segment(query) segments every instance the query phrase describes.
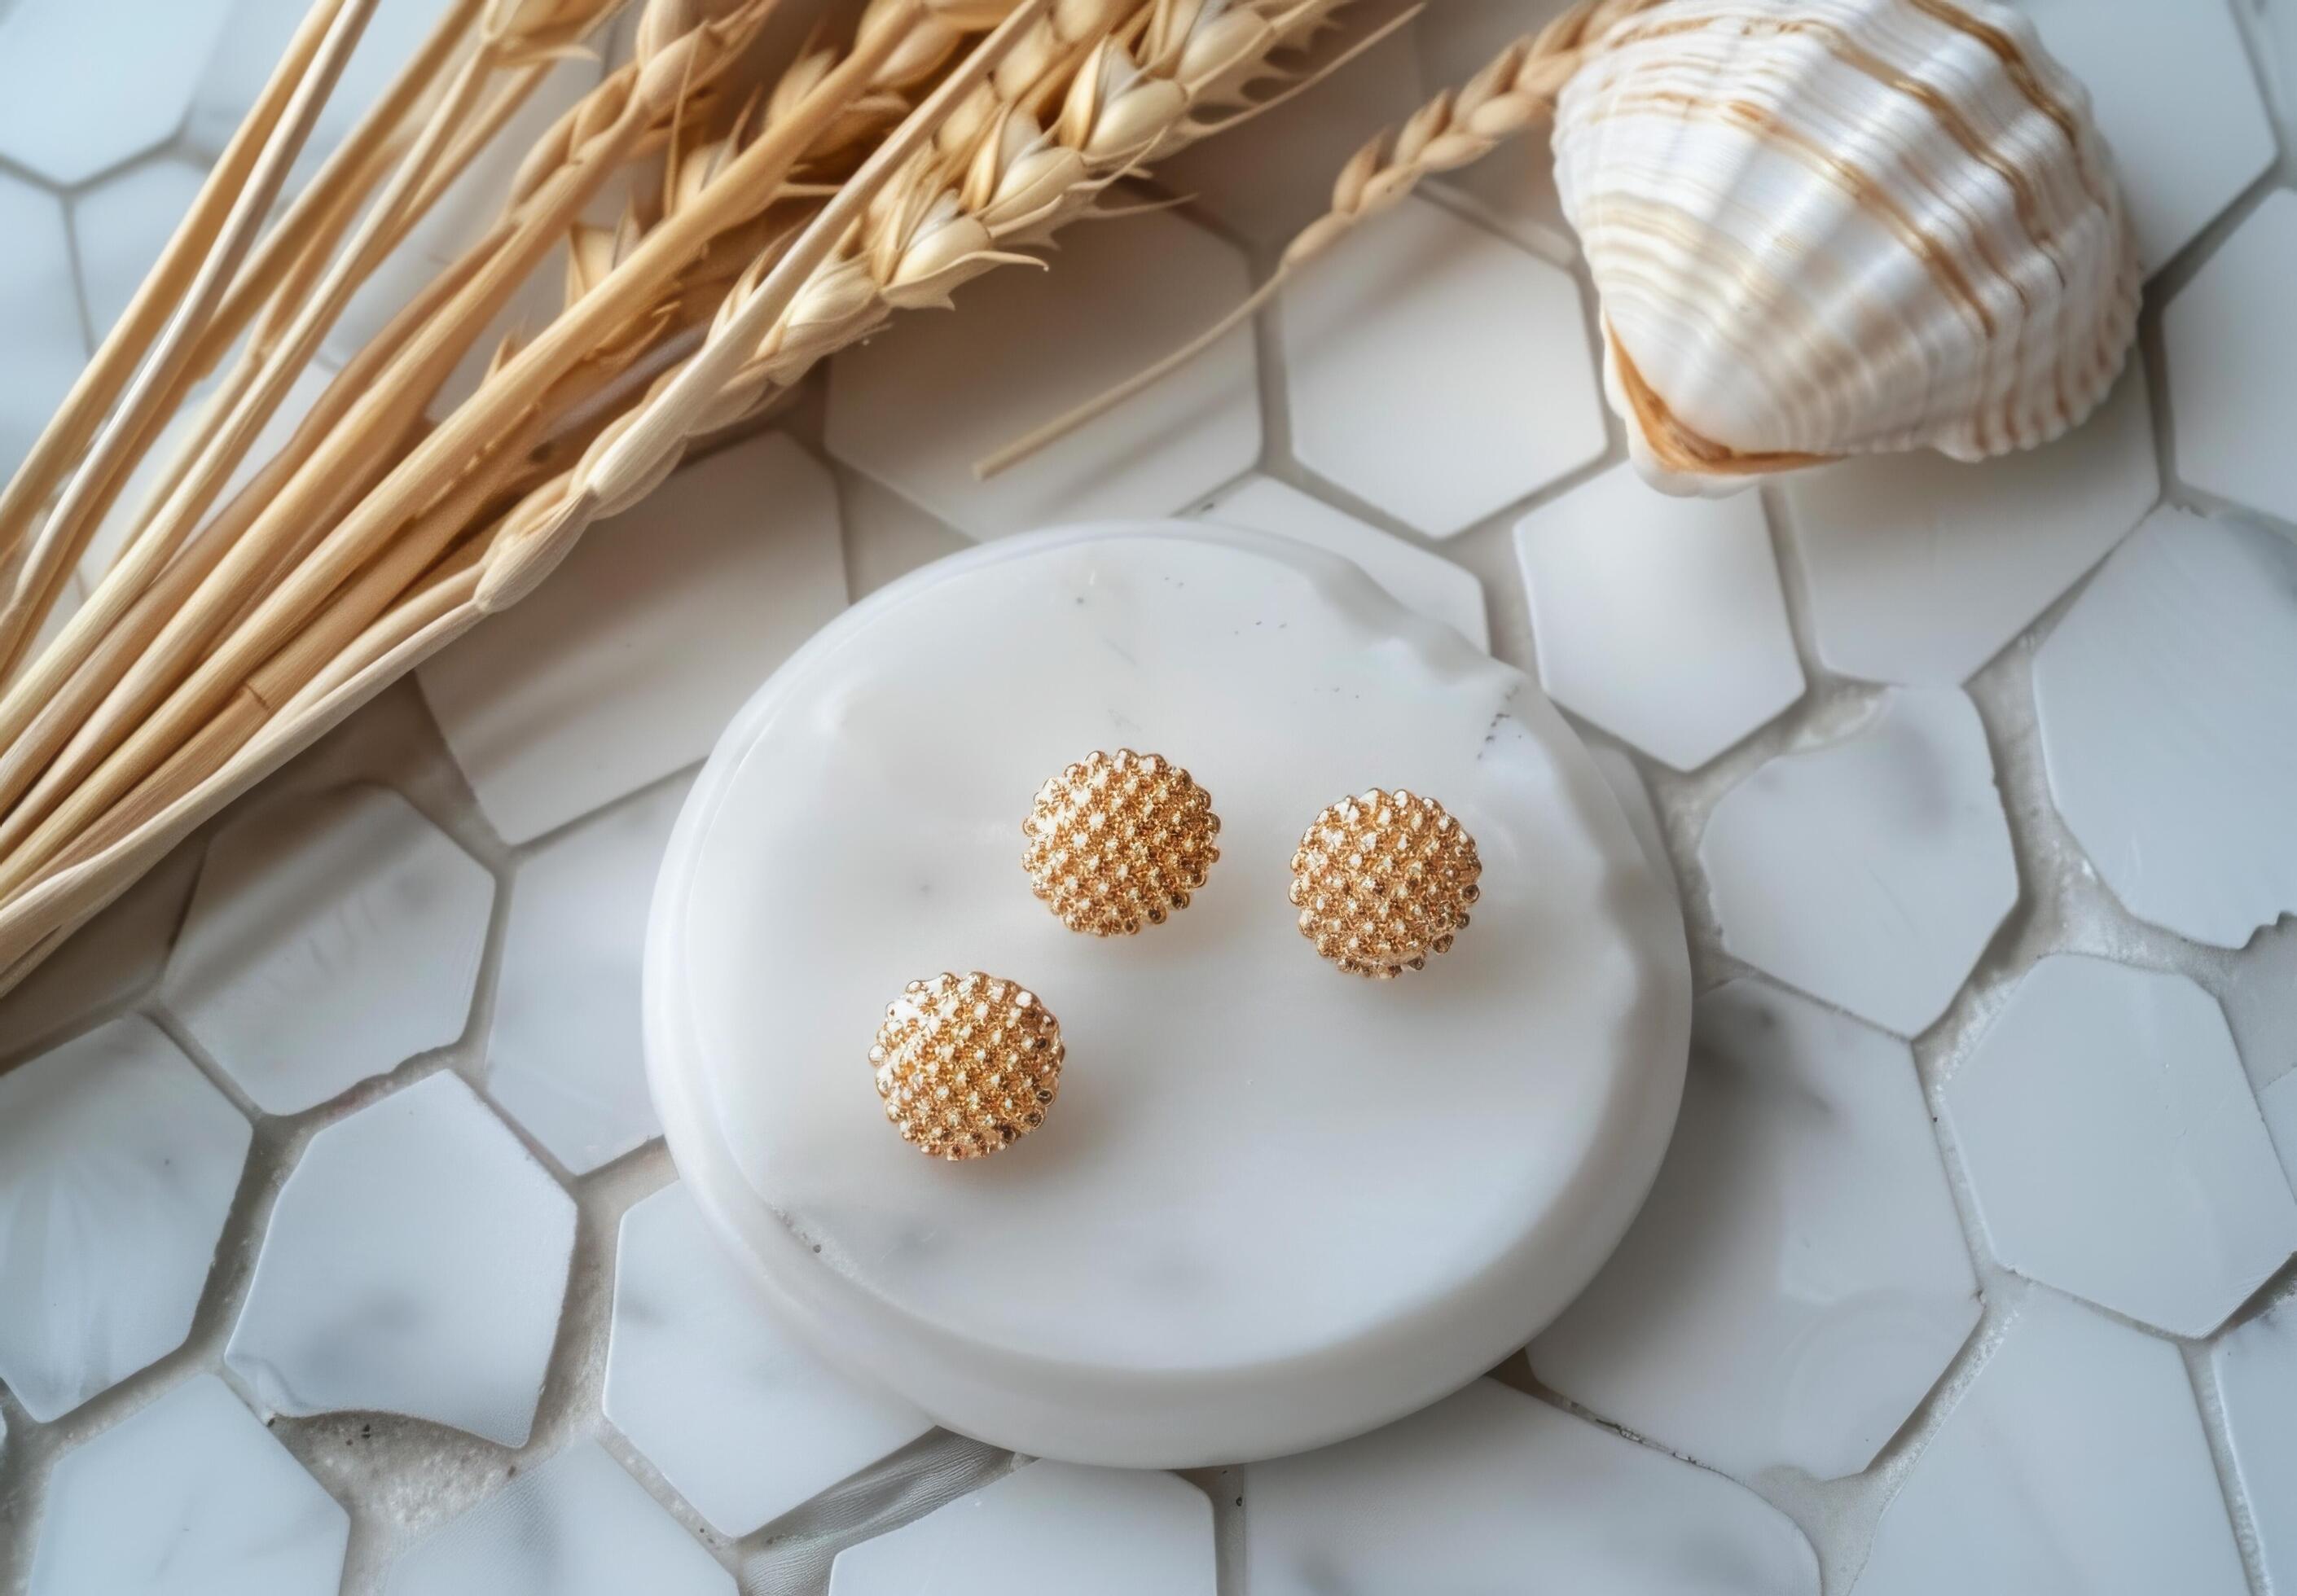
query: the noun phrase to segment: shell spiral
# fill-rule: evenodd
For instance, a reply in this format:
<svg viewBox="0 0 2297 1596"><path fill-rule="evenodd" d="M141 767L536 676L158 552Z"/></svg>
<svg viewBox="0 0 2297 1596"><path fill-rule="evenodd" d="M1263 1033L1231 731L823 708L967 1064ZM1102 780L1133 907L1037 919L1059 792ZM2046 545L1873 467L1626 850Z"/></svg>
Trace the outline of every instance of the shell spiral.
<svg viewBox="0 0 2297 1596"><path fill-rule="evenodd" d="M1559 97L1554 136L1558 188L1599 292L1608 399L1626 423L1636 463L1655 483L1679 491L1729 491L1758 474L1853 454L1930 448L1967 460L2046 443L2082 420L2111 388L2133 340L2141 278L2107 149L2092 123L2086 92L2042 51L2029 22L1993 4L1966 10L1946 0L1670 0L1624 21L1593 45Z"/></svg>

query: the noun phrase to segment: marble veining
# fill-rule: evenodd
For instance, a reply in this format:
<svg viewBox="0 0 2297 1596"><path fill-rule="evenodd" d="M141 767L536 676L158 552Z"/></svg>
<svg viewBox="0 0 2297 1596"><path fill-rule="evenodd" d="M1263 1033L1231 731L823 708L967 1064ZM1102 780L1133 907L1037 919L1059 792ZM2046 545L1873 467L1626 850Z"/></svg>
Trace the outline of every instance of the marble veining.
<svg viewBox="0 0 2297 1596"><path fill-rule="evenodd" d="M350 1525L348 1513L297 1462L217 1376L201 1373L62 1456L54 1468L29 1577L28 1596L333 1596L341 1579Z"/></svg>
<svg viewBox="0 0 2297 1596"><path fill-rule="evenodd" d="M1377 1596L1408 1591L1478 1592L1520 1590L1526 1570L1535 1570L1547 1589L1627 1596L1818 1596L1820 1574L1811 1547L1795 1525L1759 1498L1721 1477L1643 1446L1486 1378L1409 1419L1351 1442L1246 1468L1244 1487L1250 1514L1245 1574L1252 1596Z"/></svg>
<svg viewBox="0 0 2297 1596"><path fill-rule="evenodd" d="M488 1095L574 1174L586 1172L655 1137L660 1129L645 1084L639 1011L640 958L646 913L671 825L686 794L686 780L675 778L569 828L522 860L511 886L511 904L488 1049Z"/></svg>
<svg viewBox="0 0 2297 1596"><path fill-rule="evenodd" d="M1295 454L1311 471L1432 538L1446 539L1601 457L1605 445L1584 310L1575 282L1551 265L1426 199L1404 198L1378 225L1351 233L1283 291L1277 308Z"/></svg>
<svg viewBox="0 0 2297 1596"><path fill-rule="evenodd" d="M151 1021L131 1014L74 1039L0 1078L0 1379L37 1419L54 1419L180 1345L191 1325L252 1136L248 1122Z"/></svg>
<svg viewBox="0 0 2297 1596"><path fill-rule="evenodd" d="M1914 1036L1939 1018L2018 895L2016 869L1984 731L1970 699L1957 691L1903 689L1886 694L1860 725L1838 741L1773 757L1725 794L1712 810L1699 848L1726 949L1767 973L1887 1029Z"/></svg>
<svg viewBox="0 0 2297 1596"><path fill-rule="evenodd" d="M373 1409L432 1419L510 1446L523 1444L530 1431L566 1283L575 1220L572 1202L457 1077L442 1072L404 1089L319 1131L281 1189L225 1360L271 1412L296 1415Z"/></svg>
<svg viewBox="0 0 2297 1596"><path fill-rule="evenodd" d="M260 1109L289 1115L329 1099L360 1080L457 1040L466 1025L495 891L491 876L396 792L363 784L239 810L213 842L162 986L168 1007Z"/></svg>
<svg viewBox="0 0 2297 1596"><path fill-rule="evenodd" d="M1047 1461L1032 1463L979 1492L943 1507L919 1521L841 1552L833 1567L828 1596L1063 1596L1089 1590L1096 1596L1216 1596L1212 1509L1202 1491L1167 1473L1087 1468Z"/></svg>
<svg viewBox="0 0 2297 1596"><path fill-rule="evenodd" d="M2184 1364L2176 1347L2043 1290L2022 1304L2006 1335L1921 1453L1881 1518L1852 1596L2031 1596L2045 1590L2095 1596L2242 1596L2248 1589Z"/></svg>
<svg viewBox="0 0 2297 1596"><path fill-rule="evenodd" d="M2131 913L2201 942L2239 948L2260 926L2297 909L2297 834L2279 797L2297 786L2297 544L2252 523L2165 508L2154 513L2101 570L2036 654L2033 681L2039 736L2054 804L2104 881Z"/></svg>
<svg viewBox="0 0 2297 1596"><path fill-rule="evenodd" d="M737 1583L597 1442L583 1440L511 1479L502 1491L417 1543L393 1560L383 1587L384 1596L734 1596Z"/></svg>
<svg viewBox="0 0 2297 1596"><path fill-rule="evenodd" d="M621 1225L603 1401L604 1414L714 1528L729 1536L745 1534L927 1432L932 1421L905 1402L864 1388L831 1371L775 1322L754 1288L710 1235L681 1185L674 1184L633 1205Z"/></svg>
<svg viewBox="0 0 2297 1596"><path fill-rule="evenodd" d="M2014 1270L2176 1335L2206 1337L2297 1251L2297 1211L2218 1004L2191 980L2085 955L2049 956L2024 976L1939 1098L1995 1255Z"/></svg>
<svg viewBox="0 0 2297 1596"><path fill-rule="evenodd" d="M1764 981L1744 977L1701 996L1695 1009L1692 1065L1671 1153L1633 1229L1594 1283L1531 1345L1532 1368L1544 1382L1576 1403L1670 1449L1749 1481L1774 1467L1832 1479L1863 1471L1920 1402L1978 1321L1977 1287L1906 1044Z"/></svg>
<svg viewBox="0 0 2297 1596"><path fill-rule="evenodd" d="M1805 692L1761 499L1751 493L1720 499L1669 497L1648 486L1630 466L1618 466L1543 506L1517 524L1514 545L1529 604L1541 685L1557 703L1679 770L1694 770L1783 711Z"/></svg>

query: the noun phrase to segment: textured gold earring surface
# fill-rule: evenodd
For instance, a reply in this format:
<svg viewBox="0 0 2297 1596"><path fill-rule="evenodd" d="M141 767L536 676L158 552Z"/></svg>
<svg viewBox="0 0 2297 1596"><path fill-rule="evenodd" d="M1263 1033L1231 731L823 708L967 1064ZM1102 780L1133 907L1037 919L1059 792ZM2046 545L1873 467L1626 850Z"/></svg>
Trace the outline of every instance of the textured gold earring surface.
<svg viewBox="0 0 2297 1596"><path fill-rule="evenodd" d="M1299 909L1298 926L1322 956L1351 974L1377 978L1395 977L1406 968L1423 969L1429 957L1448 950L1478 896L1479 861L1473 839L1437 802L1401 789L1390 793L1375 788L1327 807L1305 832L1293 858L1289 901Z"/></svg>
<svg viewBox="0 0 2297 1596"><path fill-rule="evenodd" d="M1159 755L1124 750L1094 753L1042 784L1023 830L1026 842L1023 860L1036 895L1072 930L1103 936L1133 934L1187 906L1219 855L1214 840L1220 827L1208 794L1189 774Z"/></svg>
<svg viewBox="0 0 2297 1596"><path fill-rule="evenodd" d="M995 1153L1041 1124L1058 1093L1065 1050L1058 1021L1033 993L1015 983L974 971L962 976L948 973L909 983L901 997L889 1005L869 1057L886 1115L905 1141L933 1156L958 1161Z"/></svg>

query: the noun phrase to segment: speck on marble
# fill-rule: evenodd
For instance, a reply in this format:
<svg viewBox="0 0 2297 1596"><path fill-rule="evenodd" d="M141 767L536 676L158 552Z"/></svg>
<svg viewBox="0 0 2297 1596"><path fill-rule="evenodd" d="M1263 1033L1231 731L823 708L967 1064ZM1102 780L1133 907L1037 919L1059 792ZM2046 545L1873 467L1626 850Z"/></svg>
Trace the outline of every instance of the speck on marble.
<svg viewBox="0 0 2297 1596"><path fill-rule="evenodd" d="M155 6L144 0L14 0L12 6L0 7L0 154L56 185L74 185L164 143L176 133L232 0L169 0Z"/></svg>
<svg viewBox="0 0 2297 1596"><path fill-rule="evenodd" d="M1335 177L1348 154L1377 133L1408 118L1426 98L1412 29L1406 26L1272 111L1253 116L1248 132L1202 141L1156 163L1155 176L1160 188L1190 197L1194 209L1255 243L1281 244L1330 208ZM1401 9L1393 0L1349 5L1346 27L1334 29L1287 63L1288 78L1297 82L1326 70L1342 49L1352 47Z"/></svg>
<svg viewBox="0 0 2297 1596"><path fill-rule="evenodd" d="M1531 1347L1538 1378L1576 1403L1662 1445L1748 1481L1777 1466L1830 1480L1863 1471L1928 1392L1978 1320L1977 1287L1909 1049L1904 1042L1758 979L1736 979L1699 999L1684 1103L1667 1158L1634 1228L1593 1283Z"/></svg>
<svg viewBox="0 0 2297 1596"><path fill-rule="evenodd" d="M2145 378L2134 361L2102 408L2073 433L2038 450L1978 464L1961 463L1930 451L1867 457L1787 476L1782 482L1790 536L1805 575L1818 656L1832 670L1863 679L1916 686L1955 687L1988 661L2128 534L2159 496L2160 483Z"/></svg>
<svg viewBox="0 0 2297 1596"><path fill-rule="evenodd" d="M303 0L230 0L230 16L212 53L201 64L184 126L185 144L208 161L218 159L255 101L309 8ZM367 107L374 104L448 7L450 0L377 0L333 91L325 101L292 169L285 193L295 193L318 169Z"/></svg>
<svg viewBox="0 0 2297 1596"><path fill-rule="evenodd" d="M1352 234L1302 271L1277 304L1296 457L1311 470L1430 537L1446 538L1601 456L1607 440L1578 287L1566 273L1425 199L1412 196Z"/></svg>
<svg viewBox="0 0 2297 1596"><path fill-rule="evenodd" d="M87 353L73 280L70 245L63 209L53 196L0 174L0 234L9 244L0 255L0 349L6 350L5 381L0 383L0 481L11 476L79 373ZM0 63L13 64L8 51L6 21L0 21ZM0 104L8 103L6 89L0 87Z"/></svg>
<svg viewBox="0 0 2297 1596"><path fill-rule="evenodd" d="M2081 955L2052 955L2029 973L1941 1093L1942 1111L1961 1156L1992 1251L2010 1269L2175 1335L2208 1336L2297 1249L2297 1211L2218 1004L2188 979Z"/></svg>
<svg viewBox="0 0 2297 1596"><path fill-rule="evenodd" d="M134 526L161 506L153 500L213 398L213 390L191 399L167 422L148 451L131 468L126 481L83 551L78 568L81 581L92 591L111 568ZM259 429L241 459L212 498L202 524L218 510L229 505L289 440L333 381L333 373L315 362L296 374L270 418Z"/></svg>
<svg viewBox="0 0 2297 1596"><path fill-rule="evenodd" d="M1291 538L1335 553L1360 566L1400 604L1452 627L1488 652L1489 636L1481 583L1471 572L1274 479L1255 474L1221 494L1195 514L1196 519Z"/></svg>
<svg viewBox="0 0 2297 1596"><path fill-rule="evenodd" d="M1773 758L1723 796L1710 815L1700 849L1726 949L1765 972L1883 1027L1912 1036L1939 1019L2018 896L2015 863L1983 729L1969 698L1950 689L1898 689L1884 695L1867 721L1841 741Z"/></svg>
<svg viewBox="0 0 2297 1596"><path fill-rule="evenodd" d="M100 343L126 308L196 197L205 177L204 169L172 156L162 156L108 178L72 201L71 225L92 336Z"/></svg>
<svg viewBox="0 0 2297 1596"><path fill-rule="evenodd" d="M393 1563L384 1586L385 1596L734 1596L736 1580L594 1441L583 1441L511 1480L499 1493L416 1544Z"/></svg>
<svg viewBox="0 0 2297 1596"><path fill-rule="evenodd" d="M1214 1596L1217 1587L1212 1509L1203 1492L1171 1474L1039 1461L903 1527L840 1551L833 1566L828 1596L910 1596L927 1590L942 1596Z"/></svg>
<svg viewBox="0 0 2297 1596"><path fill-rule="evenodd" d="M841 353L832 361L825 443L829 452L978 539L1064 523L1172 514L1253 466L1262 448L1252 331L1234 330L1202 357L1046 449L985 482L975 479L974 462L1160 358L1244 300L1252 284L1236 248L1184 218L1159 211L1115 223L1080 226L1062 233L1053 270L1004 266L958 290L956 314L909 313L882 337Z"/></svg>
<svg viewBox="0 0 2297 1596"><path fill-rule="evenodd" d="M824 466L787 437L771 433L735 444L681 470L635 507L591 530L537 591L422 666L421 687L487 819L508 843L523 843L701 759L756 685L846 602L835 490Z"/></svg>
<svg viewBox="0 0 2297 1596"><path fill-rule="evenodd" d="M573 1203L459 1078L442 1071L318 1131L282 1188L226 1359L269 1411L293 1416L370 1409L433 1420L512 1447L527 1440L564 1295L575 1222Z"/></svg>
<svg viewBox="0 0 2297 1596"><path fill-rule="evenodd" d="M151 1021L133 1014L112 1021L0 1076L0 1376L35 1419L53 1420L181 1345L191 1325L252 1136L248 1122Z"/></svg>
<svg viewBox="0 0 2297 1596"><path fill-rule="evenodd" d="M2174 426L2176 471L2186 483L2287 522L2297 522L2297 453L2289 448L2289 418L2297 413L2297 318L2288 314L2287 288L2297 265L2297 192L2275 190L2236 227L2163 310L2162 327Z"/></svg>
<svg viewBox="0 0 2297 1596"><path fill-rule="evenodd" d="M2235 1470L2253 1525L2268 1589L2277 1592L2297 1588L2297 1298L2285 1298L2274 1307L2225 1334L2212 1348L2211 1356Z"/></svg>
<svg viewBox="0 0 2297 1596"><path fill-rule="evenodd" d="M350 1516L213 1375L202 1373L62 1457L50 1477L28 1586L29 1596L331 1596L342 1579Z"/></svg>
<svg viewBox="0 0 2297 1596"><path fill-rule="evenodd" d="M1612 1596L1818 1596L1816 1558L1800 1531L1774 1508L1729 1481L1485 1378L1414 1416L1349 1442L1245 1468L1247 1584L1254 1596L1325 1596L1331 1592L1599 1592Z"/></svg>
<svg viewBox="0 0 2297 1596"><path fill-rule="evenodd" d="M2297 546L2260 527L2164 508L2153 514L2107 562L2037 652L2033 670L2039 736L2054 802L2104 881L2134 915L2194 940L2228 948L2245 944L2258 927L2297 909L2297 827L2291 826L2287 797L2297 786Z"/></svg>
<svg viewBox="0 0 2297 1596"><path fill-rule="evenodd" d="M488 1054L487 1091L575 1175L586 1172L660 1133L645 1081L638 989L647 909L667 840L688 784L674 780L578 824L523 860L515 877Z"/></svg>
<svg viewBox="0 0 2297 1596"><path fill-rule="evenodd" d="M235 815L215 837L163 983L163 1000L202 1046L266 1114L293 1114L334 1097L357 1082L457 1040L465 1029L495 892L491 876L401 797L385 788L357 785L262 804Z"/></svg>
<svg viewBox="0 0 2297 1596"><path fill-rule="evenodd" d="M2095 1596L2241 1596L2248 1588L2185 1365L2176 1347L2045 1291L2031 1293L1996 1350L1921 1453L1883 1513L1853 1596L2033 1596L2043 1591Z"/></svg>
<svg viewBox="0 0 2297 1596"><path fill-rule="evenodd" d="M682 1186L674 1184L630 1207L622 1223L603 1404L605 1416L714 1529L730 1537L745 1534L932 1429L932 1420L903 1402L856 1386L826 1368L774 1322L763 1301L715 1241Z"/></svg>
<svg viewBox="0 0 2297 1596"><path fill-rule="evenodd" d="M2014 0L2033 21L2046 47L2088 91L2096 123L2109 143L2144 269L2150 275L2179 251L2275 161L2275 139L2228 4L2187 0Z"/></svg>
<svg viewBox="0 0 2297 1596"><path fill-rule="evenodd" d="M1555 701L1679 770L1692 770L1708 761L1793 703L1805 691L1761 500L1750 492L1718 498L1671 497L1649 487L1630 466L1619 465L1532 512L1516 526L1515 545L1528 597L1541 684Z"/></svg>

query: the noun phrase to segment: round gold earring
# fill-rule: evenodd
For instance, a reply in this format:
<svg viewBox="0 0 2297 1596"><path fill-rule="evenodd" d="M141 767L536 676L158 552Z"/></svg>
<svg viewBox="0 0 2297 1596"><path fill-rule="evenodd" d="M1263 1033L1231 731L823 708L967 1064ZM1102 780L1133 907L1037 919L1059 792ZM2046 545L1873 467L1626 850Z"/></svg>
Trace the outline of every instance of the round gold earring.
<svg viewBox="0 0 2297 1596"><path fill-rule="evenodd" d="M869 1057L886 1116L906 1141L929 1156L954 1161L983 1156L1000 1150L1042 1124L1058 1090L1065 1050L1058 1021L1032 991L1014 983L976 971L961 976L948 973L910 983L887 1009Z"/></svg>
<svg viewBox="0 0 2297 1596"><path fill-rule="evenodd" d="M1023 860L1035 893L1071 930L1102 936L1132 934L1187 906L1219 856L1214 842L1220 827L1208 794L1184 770L1159 755L1121 749L1115 753L1097 751L1042 784L1022 828L1026 843Z"/></svg>
<svg viewBox="0 0 2297 1596"><path fill-rule="evenodd" d="M1469 908L1478 901L1480 864L1474 840L1438 802L1399 788L1392 793L1374 788L1327 807L1305 833L1291 862L1290 901L1299 910L1298 927L1322 956L1347 973L1379 979L1425 967L1428 958L1449 950L1456 934L1470 925Z"/></svg>

